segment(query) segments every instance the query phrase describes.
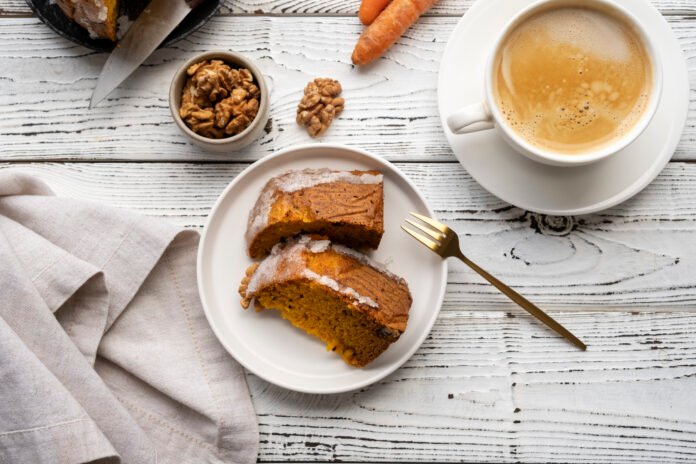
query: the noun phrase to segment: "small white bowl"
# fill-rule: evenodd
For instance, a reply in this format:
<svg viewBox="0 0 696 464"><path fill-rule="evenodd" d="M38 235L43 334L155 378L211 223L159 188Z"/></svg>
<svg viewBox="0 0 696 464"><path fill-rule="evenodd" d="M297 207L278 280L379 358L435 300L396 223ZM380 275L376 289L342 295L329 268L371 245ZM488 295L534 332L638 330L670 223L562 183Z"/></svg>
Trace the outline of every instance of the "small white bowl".
<svg viewBox="0 0 696 464"><path fill-rule="evenodd" d="M196 145L206 150L219 153L227 153L240 150L255 141L261 134L268 120L269 108L269 94L265 79L258 67L249 59L238 53L227 51L211 51L194 56L183 64L174 75L170 88L169 97L169 103L172 116L176 124L187 137ZM182 90L188 77L187 73L188 67L203 60L219 59L234 67L247 68L253 75L260 90L259 110L255 118L245 130L236 135L220 139L215 139L202 136L192 131L182 119L179 112L181 105Z"/></svg>

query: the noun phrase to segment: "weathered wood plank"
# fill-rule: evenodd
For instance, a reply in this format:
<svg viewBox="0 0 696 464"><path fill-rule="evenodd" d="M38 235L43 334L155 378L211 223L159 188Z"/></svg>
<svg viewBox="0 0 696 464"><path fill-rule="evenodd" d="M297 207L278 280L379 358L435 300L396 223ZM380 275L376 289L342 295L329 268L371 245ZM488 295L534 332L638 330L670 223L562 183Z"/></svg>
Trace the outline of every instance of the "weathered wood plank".
<svg viewBox="0 0 696 464"><path fill-rule="evenodd" d="M674 163L642 194L623 205L597 215L572 218L550 218L520 211L487 194L455 163L416 163L422 161L453 160L439 129L434 88L439 57L456 18L426 18L404 38L387 59L369 70L352 70L347 58L360 28L354 18L217 18L202 32L168 50L159 51L106 107L93 113L84 109L104 57L70 45L32 19L0 19L0 160L219 160L219 164L163 163L19 163L13 165L44 178L61 194L107 203L166 218L188 227L201 227L216 196L247 164L200 153L184 143L170 122L165 99L170 74L188 55L212 48L234 48L259 59L274 88L273 127L261 142L232 160L253 160L278 148L308 140L293 124L293 111L302 86L314 74L339 77L347 88L348 110L326 141L354 143L403 163L398 166L415 181L442 218L463 235L467 254L541 304L591 345L588 353L579 353L541 327L457 263L452 266L444 309L429 339L402 369L375 386L355 393L320 397L287 392L250 375L249 382L261 425L261 462L351 461L550 462L696 462L696 403L691 399L696 385L696 210L696 164ZM352 15L358 0L227 0L223 14L244 15L258 10L275 15ZM695 22L679 14L696 12L694 0L655 1L669 19L683 45L694 77ZM694 98L691 116L676 157L696 160ZM459 15L472 0L441 0L433 15ZM28 14L22 0L0 0L0 14Z"/></svg>
<svg viewBox="0 0 696 464"><path fill-rule="evenodd" d="M335 0L331 1L313 0L223 0L219 15L242 14L306 15L356 15L360 0ZM465 13L475 0L440 0L428 14L433 15L450 15L459 16ZM696 13L696 6L691 0L650 0L664 14L683 14ZM29 15L31 11L24 0L0 0L0 15Z"/></svg>
<svg viewBox="0 0 696 464"><path fill-rule="evenodd" d="M398 165L418 185L441 217L465 235L469 254L547 307L604 310L600 312L555 311L553 315L588 342L589 352L579 353L500 298L460 267L453 266L445 306L428 340L404 367L379 384L358 392L328 396L302 395L277 388L251 375L248 379L261 426L260 461L397 461L612 462L693 462L696 456L696 404L691 399L696 380L695 232L696 164L672 163L658 180L634 200L596 216L550 219L518 211L483 192L456 163L407 163ZM215 197L246 164L128 163L4 163L0 168L18 168L45 179L61 195L98 201L170 219L184 226L200 227ZM525 249L535 252L535 261L523 264ZM652 312L662 306L677 312ZM625 311L607 312L623 305ZM494 310L473 312L477 308Z"/></svg>
<svg viewBox="0 0 696 464"><path fill-rule="evenodd" d="M2 19L0 23L0 160L210 160L230 159L202 152L188 143L172 122L167 102L169 82L177 67L192 54L217 48L234 49L255 58L268 79L272 92L271 112L272 126L259 141L244 151L233 155L234 161L255 160L279 148L311 140L294 122L296 106L304 86L311 78L322 75L334 76L343 83L347 108L323 139L331 142L354 143L395 161L448 161L454 159L441 128L437 107L436 85L439 60L456 18L426 17L404 36L384 60L367 69L355 69L350 62L350 53L361 28L354 18L332 18L224 17L213 19L205 28L171 48L158 51L99 108L88 110L88 100L106 56L90 52L61 39L34 18ZM685 50L692 74L696 78L696 21L672 15L670 21ZM692 95L690 117L675 159L696 159L696 101Z"/></svg>
<svg viewBox="0 0 696 464"><path fill-rule="evenodd" d="M379 384L358 392L329 396L315 396L287 392L250 375L249 382L260 423L261 439L260 461L341 461L550 462L631 463L640 462L694 462L696 458L696 403L692 398L696 382L696 315L681 313L668 314L592 313L556 314L560 321L586 338L590 347L586 354L575 350L528 321L508 317L502 312L475 313L452 309L441 314L428 340L405 366Z"/></svg>
<svg viewBox="0 0 696 464"><path fill-rule="evenodd" d="M696 188L696 163L672 163L650 187L629 202L597 215L553 218L529 213L510 206L487 193L456 163L401 163L397 166L410 177L422 191L440 217L461 233L464 253L545 308L562 309L652 311L657 310L696 310ZM85 163L3 164L20 168L44 178L62 194L132 209L150 215L166 217L183 226L202 227L211 206L221 191L247 165L243 164ZM505 309L516 315L521 313L514 305L458 262L452 262L445 310Z"/></svg>

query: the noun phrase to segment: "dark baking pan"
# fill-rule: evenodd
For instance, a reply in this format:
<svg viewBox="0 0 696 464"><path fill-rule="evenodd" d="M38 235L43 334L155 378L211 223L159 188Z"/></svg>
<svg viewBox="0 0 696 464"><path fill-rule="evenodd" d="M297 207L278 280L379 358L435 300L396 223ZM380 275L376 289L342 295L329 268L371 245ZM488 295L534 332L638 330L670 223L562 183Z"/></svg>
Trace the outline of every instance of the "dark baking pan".
<svg viewBox="0 0 696 464"><path fill-rule="evenodd" d="M36 15L47 25L60 35L75 43L100 52L109 52L114 48L115 44L107 40L93 39L85 29L67 17L59 7L50 0L27 0L27 2ZM205 0L195 8L163 42L159 47L165 47L187 36L201 27L214 15L220 4L220 0ZM146 7L148 2L141 0L120 0L119 17L124 16L133 22Z"/></svg>

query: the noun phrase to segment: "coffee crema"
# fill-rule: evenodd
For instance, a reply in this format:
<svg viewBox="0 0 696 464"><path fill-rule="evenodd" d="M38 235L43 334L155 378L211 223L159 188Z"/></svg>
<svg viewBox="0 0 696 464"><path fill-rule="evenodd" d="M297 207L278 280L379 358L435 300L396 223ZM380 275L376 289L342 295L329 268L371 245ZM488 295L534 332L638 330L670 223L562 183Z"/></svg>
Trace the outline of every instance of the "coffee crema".
<svg viewBox="0 0 696 464"><path fill-rule="evenodd" d="M640 37L631 25L609 13L584 7L560 7L536 13L519 24L508 34L499 50L494 63L493 90L496 102L508 125L529 143L548 151L563 154L577 154L591 152L619 139L632 129L646 110L652 86L652 65L650 57Z"/></svg>

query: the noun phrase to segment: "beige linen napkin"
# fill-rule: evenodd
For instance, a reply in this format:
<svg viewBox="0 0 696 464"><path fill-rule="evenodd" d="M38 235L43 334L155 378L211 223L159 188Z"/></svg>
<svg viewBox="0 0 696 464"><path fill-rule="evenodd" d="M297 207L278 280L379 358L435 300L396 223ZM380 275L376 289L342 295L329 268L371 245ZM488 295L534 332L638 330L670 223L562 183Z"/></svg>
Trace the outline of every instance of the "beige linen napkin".
<svg viewBox="0 0 696 464"><path fill-rule="evenodd" d="M161 463L254 463L257 454L258 428L242 368L224 351L208 325L198 298L195 270L198 235L193 231L183 231L162 221L95 204L56 197L44 183L12 170L0 172L0 463L76 463L91 462L138 464Z"/></svg>

